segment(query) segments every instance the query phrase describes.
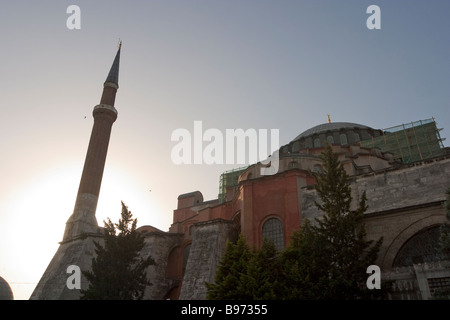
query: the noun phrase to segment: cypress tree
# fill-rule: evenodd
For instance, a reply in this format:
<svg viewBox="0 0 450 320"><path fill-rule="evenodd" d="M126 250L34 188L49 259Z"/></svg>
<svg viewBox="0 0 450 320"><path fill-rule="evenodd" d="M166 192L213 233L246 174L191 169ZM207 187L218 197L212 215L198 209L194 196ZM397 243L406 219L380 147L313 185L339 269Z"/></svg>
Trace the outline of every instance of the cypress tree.
<svg viewBox="0 0 450 320"><path fill-rule="evenodd" d="M276 249L272 241L271 241L264 237L263 243L260 249L253 252L248 264L246 273L243 278L243 289L246 290L248 296L253 300L267 300L278 299L284 292L284 288L281 275L280 253Z"/></svg>
<svg viewBox="0 0 450 320"><path fill-rule="evenodd" d="M381 237L377 242L365 240L366 233L363 221L364 213L367 209L365 191L362 195L355 210L351 210L352 198L349 178L337 154L333 153L331 147L327 144L320 157L323 165L321 172L312 173L317 181L315 187L319 200L314 203L319 210L324 213L323 217L315 219L315 224L306 222L302 225L301 230L295 233L292 239L290 248L286 250L284 257L284 265L289 283L295 283L291 298L310 299L351 299L366 298L374 294L366 288L367 275L366 271L368 266L374 264L382 241Z"/></svg>
<svg viewBox="0 0 450 320"><path fill-rule="evenodd" d="M95 241L96 256L92 261L92 267L91 271L82 271L89 282L89 286L87 290L81 290L81 300L137 300L142 299L146 286L150 284L146 277L146 268L155 263L150 255L145 259L139 256L144 244L144 239L142 235L136 231L137 219L132 219L132 214L122 201L122 207L121 218L118 223L112 223L110 219L104 223L105 227L104 234L104 247Z"/></svg>

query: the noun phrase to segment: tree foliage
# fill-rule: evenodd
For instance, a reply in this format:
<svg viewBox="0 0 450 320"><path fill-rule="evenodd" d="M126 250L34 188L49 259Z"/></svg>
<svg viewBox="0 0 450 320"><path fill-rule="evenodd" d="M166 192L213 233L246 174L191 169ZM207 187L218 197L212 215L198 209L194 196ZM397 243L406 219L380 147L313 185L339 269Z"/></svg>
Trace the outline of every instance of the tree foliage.
<svg viewBox="0 0 450 320"><path fill-rule="evenodd" d="M227 240L226 250L220 261L216 274L214 283L206 283L207 291L207 298L213 300L225 300L229 299L238 300L261 300L276 299L280 294L283 289L278 272L280 269L280 261L278 258L278 254L272 242L265 240L260 250L251 250L246 243L245 237L241 233L235 244Z"/></svg>
<svg viewBox="0 0 450 320"><path fill-rule="evenodd" d="M92 267L90 271L82 271L89 282L89 286L87 290L81 290L81 299L86 300L125 300L142 299L146 286L150 284L146 277L146 268L155 263L150 255L145 259L139 256L144 244L144 239L142 235L136 231L137 219L133 219L132 213L128 209L122 201L122 207L121 218L118 223L112 223L110 219L106 222L104 220L104 246L95 241L96 256L92 261Z"/></svg>
<svg viewBox="0 0 450 320"><path fill-rule="evenodd" d="M295 290L290 298L311 299L356 299L367 298L374 293L366 288L367 272L367 267L375 263L379 249L382 243L382 238L375 242L371 240L366 240L366 233L363 221L364 213L367 209L367 199L364 191L358 201L356 209L352 210L352 198L349 177L339 159L337 154L333 153L330 146L326 145L325 151L321 155L323 168L320 172L312 173L317 181L315 187L319 200L314 203L324 215L312 223L305 221L301 229L293 235L290 246L285 252L285 265L290 271L287 275L295 278L288 282L294 284Z"/></svg>
<svg viewBox="0 0 450 320"><path fill-rule="evenodd" d="M277 251L272 241L265 238L261 248L253 251L249 262L247 266L246 274L243 277L243 283L249 299L254 300L267 300L276 299L284 294L284 282L279 273L281 269L281 261L279 258L280 254Z"/></svg>
<svg viewBox="0 0 450 320"><path fill-rule="evenodd" d="M245 288L243 288L243 278L247 271L247 267L251 256L250 251L245 241L244 237L240 235L236 243L227 240L225 253L223 255L219 263L215 278L215 283L206 283L207 291L207 298L211 300L242 299L248 299Z"/></svg>

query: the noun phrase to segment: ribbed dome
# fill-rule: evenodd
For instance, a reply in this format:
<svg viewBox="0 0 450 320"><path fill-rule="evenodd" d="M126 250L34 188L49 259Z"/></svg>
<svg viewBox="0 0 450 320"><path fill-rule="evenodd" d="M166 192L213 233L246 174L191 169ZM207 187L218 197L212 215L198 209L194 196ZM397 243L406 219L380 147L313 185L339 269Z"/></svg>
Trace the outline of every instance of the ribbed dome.
<svg viewBox="0 0 450 320"><path fill-rule="evenodd" d="M0 300L13 300L13 294L8 282L1 277L0 278Z"/></svg>
<svg viewBox="0 0 450 320"><path fill-rule="evenodd" d="M341 145L342 146L359 144L361 141L370 139L381 135L382 131L364 125L347 122L332 122L330 123L324 123L313 127L303 132L290 142L283 150L285 152L299 152L305 149L320 148L324 147L325 143Z"/></svg>
<svg viewBox="0 0 450 320"><path fill-rule="evenodd" d="M316 134L323 133L329 131L337 131L347 129L372 129L372 128L360 124L345 122L333 122L329 123L324 123L313 127L305 131L296 137L293 141L298 140L301 138L305 138Z"/></svg>

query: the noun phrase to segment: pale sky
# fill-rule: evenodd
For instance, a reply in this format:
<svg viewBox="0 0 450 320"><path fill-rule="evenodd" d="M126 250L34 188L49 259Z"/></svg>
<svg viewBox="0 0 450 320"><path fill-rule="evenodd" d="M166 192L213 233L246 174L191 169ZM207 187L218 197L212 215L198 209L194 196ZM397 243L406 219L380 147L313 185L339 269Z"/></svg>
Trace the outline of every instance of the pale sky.
<svg viewBox="0 0 450 320"><path fill-rule="evenodd" d="M11 284L16 299L28 299L57 249L67 220L72 213L93 121L91 109L100 102L103 85L116 53L119 38L123 40L116 105L119 115L113 126L97 214L99 225L109 216L115 222L120 216L120 200L124 201L138 220L138 225L152 225L164 231L169 230L178 195L197 190L203 193L205 200L217 199L220 173L242 165L174 165L170 152L177 143L170 140L173 130L185 128L193 132L194 121L202 121L203 129L279 129L281 146L309 128L325 122L329 113L332 121L354 122L381 129L413 121L435 118L443 138L450 137L450 44L448 40L450 1L346 1L255 0L103 1L0 1L0 6L0 137L0 275ZM77 4L81 10L81 30L69 30L66 25L68 5ZM366 25L368 5L377 4L381 10L381 30L369 30Z"/></svg>

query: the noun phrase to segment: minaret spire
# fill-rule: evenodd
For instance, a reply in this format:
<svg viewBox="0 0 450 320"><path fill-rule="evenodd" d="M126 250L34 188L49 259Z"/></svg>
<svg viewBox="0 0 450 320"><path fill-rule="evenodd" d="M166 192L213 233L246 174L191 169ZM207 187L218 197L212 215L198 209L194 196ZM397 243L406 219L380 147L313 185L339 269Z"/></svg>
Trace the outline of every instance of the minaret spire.
<svg viewBox="0 0 450 320"><path fill-rule="evenodd" d="M73 213L67 222L63 239L63 243L87 234L98 233L98 225L95 215L100 189L106 158L112 126L117 118L118 113L114 106L116 94L119 87L118 82L121 45L120 44L111 68L104 84L102 96L100 102L93 110L94 123L90 139L78 192Z"/></svg>
<svg viewBox="0 0 450 320"><path fill-rule="evenodd" d="M120 54L122 43L121 41L113 63L105 83L112 83L118 86L119 70Z"/></svg>

